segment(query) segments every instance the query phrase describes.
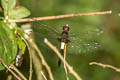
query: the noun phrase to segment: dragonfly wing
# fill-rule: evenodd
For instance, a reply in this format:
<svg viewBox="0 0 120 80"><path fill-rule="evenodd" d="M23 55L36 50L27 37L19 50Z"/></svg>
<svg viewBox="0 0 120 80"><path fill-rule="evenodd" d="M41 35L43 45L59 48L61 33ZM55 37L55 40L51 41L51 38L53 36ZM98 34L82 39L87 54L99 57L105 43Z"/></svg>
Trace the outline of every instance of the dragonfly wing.
<svg viewBox="0 0 120 80"><path fill-rule="evenodd" d="M70 31L69 36L69 40L71 41L67 43L67 53L77 54L82 53L88 53L92 52L91 53L97 50L99 50L97 49L101 46L98 42L97 44L97 41L90 39L91 35L90 37L89 34L92 35L94 35L94 33L92 33L86 34L88 33L75 34L78 32L71 33ZM42 26L41 23L33 23L33 30L36 38L36 42L37 41L39 45L44 46L46 45L43 43L43 39L46 38L48 38L48 40L57 47L58 47L59 50L60 47L60 41L57 39L59 38L61 33L58 33L60 32L56 30L56 29L45 25L44 27L42 23ZM83 36L83 35L87 35L88 36ZM39 35L39 39L38 37Z"/></svg>
<svg viewBox="0 0 120 80"><path fill-rule="evenodd" d="M70 41L67 45L67 49L68 53L76 54L87 53L91 53L96 51L101 48L101 46L97 41L93 39L94 40L89 39L89 37L86 37L89 35L84 33L85 36L84 37L82 36L82 37L78 34L74 34L70 35L69 39ZM80 34L82 35L82 33Z"/></svg>

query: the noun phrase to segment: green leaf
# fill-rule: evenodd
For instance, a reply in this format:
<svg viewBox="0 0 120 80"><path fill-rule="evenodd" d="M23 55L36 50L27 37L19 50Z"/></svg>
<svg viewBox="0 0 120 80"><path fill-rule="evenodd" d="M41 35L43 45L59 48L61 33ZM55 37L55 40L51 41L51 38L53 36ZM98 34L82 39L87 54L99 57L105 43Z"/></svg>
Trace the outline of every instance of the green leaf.
<svg viewBox="0 0 120 80"><path fill-rule="evenodd" d="M15 27L15 28L21 37L24 37L24 33L23 29L22 29L19 27Z"/></svg>
<svg viewBox="0 0 120 80"><path fill-rule="evenodd" d="M5 10L6 9L8 8L8 10L10 10L14 8L16 4L16 0L8 0L8 3L7 0L1 0L2 6Z"/></svg>
<svg viewBox="0 0 120 80"><path fill-rule="evenodd" d="M23 40L19 37L18 36L17 42L19 49L19 53L23 55L25 51L26 47L26 45Z"/></svg>
<svg viewBox="0 0 120 80"><path fill-rule="evenodd" d="M7 0L1 0L2 8L3 6L5 16L7 16L7 12L8 14L9 12L10 11L14 8L16 4L16 0L8 0L8 3Z"/></svg>
<svg viewBox="0 0 120 80"><path fill-rule="evenodd" d="M1 21L0 22L0 57L5 63L6 64L9 66L11 64L15 58L17 54L17 43L16 36L14 32L15 31L11 29L8 27L10 26L5 23ZM0 65L0 70L3 70L4 68L1 63Z"/></svg>
<svg viewBox="0 0 120 80"><path fill-rule="evenodd" d="M30 15L30 11L27 9L21 6L17 7L13 9L9 12L9 18L14 19L20 19L26 17Z"/></svg>

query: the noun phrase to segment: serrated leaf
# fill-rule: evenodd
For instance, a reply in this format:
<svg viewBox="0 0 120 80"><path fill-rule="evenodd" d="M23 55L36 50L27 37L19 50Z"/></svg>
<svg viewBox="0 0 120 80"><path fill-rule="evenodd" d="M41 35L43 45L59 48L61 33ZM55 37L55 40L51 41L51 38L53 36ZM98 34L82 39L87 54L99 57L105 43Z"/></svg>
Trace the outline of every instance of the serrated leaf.
<svg viewBox="0 0 120 80"><path fill-rule="evenodd" d="M19 49L19 53L23 55L25 53L26 45L23 40L19 37L18 36L17 42Z"/></svg>
<svg viewBox="0 0 120 80"><path fill-rule="evenodd" d="M9 10L10 11L14 8L16 4L16 0L8 0L8 3L7 0L1 0L1 3L4 10L4 15L7 16L7 11L9 14Z"/></svg>
<svg viewBox="0 0 120 80"><path fill-rule="evenodd" d="M8 27L10 26L5 23L1 21L0 22L0 57L5 63L6 64L9 66L11 64L15 58L17 54L17 43L16 36L14 32L15 31L11 29ZM0 65L0 70L3 70L4 68L1 63Z"/></svg>
<svg viewBox="0 0 120 80"><path fill-rule="evenodd" d="M30 11L27 9L21 6L17 7L13 9L9 12L9 18L14 19L20 19L26 17L30 15Z"/></svg>

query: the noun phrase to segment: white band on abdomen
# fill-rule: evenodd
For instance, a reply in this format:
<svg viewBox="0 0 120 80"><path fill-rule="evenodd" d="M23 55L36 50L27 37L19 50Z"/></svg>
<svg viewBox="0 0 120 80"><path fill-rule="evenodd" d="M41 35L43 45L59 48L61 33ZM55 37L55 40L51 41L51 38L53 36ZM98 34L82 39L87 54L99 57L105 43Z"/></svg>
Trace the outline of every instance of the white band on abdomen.
<svg viewBox="0 0 120 80"><path fill-rule="evenodd" d="M61 49L64 49L65 43L63 42L61 42Z"/></svg>

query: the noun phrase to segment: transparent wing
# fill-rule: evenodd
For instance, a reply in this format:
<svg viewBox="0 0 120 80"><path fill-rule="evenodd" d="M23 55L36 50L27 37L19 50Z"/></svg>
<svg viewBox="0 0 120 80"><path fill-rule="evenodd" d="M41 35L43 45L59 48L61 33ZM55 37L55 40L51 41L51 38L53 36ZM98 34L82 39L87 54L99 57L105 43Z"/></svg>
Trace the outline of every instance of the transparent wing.
<svg viewBox="0 0 120 80"><path fill-rule="evenodd" d="M77 54L82 53L91 53L96 51L100 49L101 47L100 43L98 43L98 41L96 39L100 38L101 33L102 35L102 30L98 29L93 30L84 32L80 32L74 31L70 26L71 30L70 28L69 38L70 42L68 43L67 44L67 53ZM60 42L56 39L59 37L60 37L62 31L62 26L61 27L61 28L53 27L47 25L39 22L37 22L33 23L35 22L31 23L33 28L34 33L36 38L36 40L38 44L44 46L45 48L45 43L44 45L43 40L44 38L48 38L48 40L52 41L50 42L57 46L59 48L60 46ZM60 29L61 29L61 30L57 30Z"/></svg>
<svg viewBox="0 0 120 80"><path fill-rule="evenodd" d="M99 42L99 38L100 40L102 33L103 35L103 30L99 29L94 29L96 30L85 31L87 32L82 32L80 33L79 31L79 35L77 32L71 35L70 36L69 38L71 42L67 44L67 51L71 53L77 54L82 53L91 53L96 52L96 51L101 49L102 47L102 46Z"/></svg>

